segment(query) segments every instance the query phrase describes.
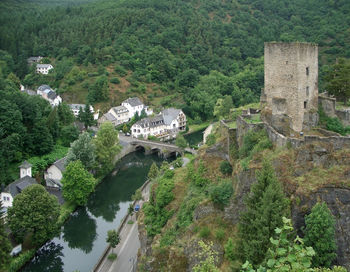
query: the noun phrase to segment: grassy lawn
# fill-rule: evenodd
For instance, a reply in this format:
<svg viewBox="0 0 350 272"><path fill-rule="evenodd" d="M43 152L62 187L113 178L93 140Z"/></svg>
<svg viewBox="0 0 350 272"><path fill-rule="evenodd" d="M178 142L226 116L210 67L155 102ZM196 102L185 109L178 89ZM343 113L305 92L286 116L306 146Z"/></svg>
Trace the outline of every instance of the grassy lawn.
<svg viewBox="0 0 350 272"><path fill-rule="evenodd" d="M204 122L200 124L195 124L189 125L189 129L188 133L196 132L197 131L205 128L209 126L210 122L211 121L207 121L205 122Z"/></svg>
<svg viewBox="0 0 350 272"><path fill-rule="evenodd" d="M245 118L245 121L247 121L247 123L256 124L254 123L259 123L261 122L260 115L261 114L255 114L250 116L252 117L250 118Z"/></svg>
<svg viewBox="0 0 350 272"><path fill-rule="evenodd" d="M237 128L237 126L236 121L234 121L232 122L226 123L229 127L230 128Z"/></svg>

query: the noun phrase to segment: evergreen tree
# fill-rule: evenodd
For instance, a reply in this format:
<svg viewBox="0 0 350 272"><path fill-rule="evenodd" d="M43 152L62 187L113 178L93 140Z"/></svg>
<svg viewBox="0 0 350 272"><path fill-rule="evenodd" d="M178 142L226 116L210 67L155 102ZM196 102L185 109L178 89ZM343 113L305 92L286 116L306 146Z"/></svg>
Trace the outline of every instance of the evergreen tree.
<svg viewBox="0 0 350 272"><path fill-rule="evenodd" d="M148 173L148 177L149 179L153 179L157 177L159 172L159 170L155 162L153 162L150 169Z"/></svg>
<svg viewBox="0 0 350 272"><path fill-rule="evenodd" d="M313 267L325 266L323 267L330 267L336 256L335 229L335 221L327 205L323 202L324 203L317 203L312 209L310 214L305 217L306 228L304 229L305 235L304 239L306 245L313 247L316 253L312 260Z"/></svg>
<svg viewBox="0 0 350 272"><path fill-rule="evenodd" d="M7 269L6 268L10 262L10 259L11 245L9 241L8 236L5 230L5 223L3 218L4 213L2 210L2 202L0 198L0 271L4 271Z"/></svg>
<svg viewBox="0 0 350 272"><path fill-rule="evenodd" d="M80 108L80 109L78 117L79 121L83 123L86 129L90 126L94 125L95 123L94 117L93 114L90 109L90 105L88 104L86 104L84 109Z"/></svg>
<svg viewBox="0 0 350 272"><path fill-rule="evenodd" d="M238 245L238 252L240 255L242 261L249 260L252 264L257 265L263 261L270 243L269 239L274 233L274 229L283 225L282 218L287 214L288 202L284 195L281 187L275 175L274 170L269 162L264 161L262 170L257 172L257 182L252 185L250 194L245 200L245 202L247 209L241 216L239 227L239 235L240 239Z"/></svg>
<svg viewBox="0 0 350 272"><path fill-rule="evenodd" d="M61 126L62 125L69 125L73 123L75 118L73 113L69 106L64 102L58 105L57 110Z"/></svg>

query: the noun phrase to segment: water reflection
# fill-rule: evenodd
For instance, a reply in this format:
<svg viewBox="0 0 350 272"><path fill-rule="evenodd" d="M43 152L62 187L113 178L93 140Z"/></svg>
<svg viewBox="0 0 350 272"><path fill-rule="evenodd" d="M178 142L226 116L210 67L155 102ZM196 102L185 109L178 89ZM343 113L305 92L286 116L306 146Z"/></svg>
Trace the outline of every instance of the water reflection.
<svg viewBox="0 0 350 272"><path fill-rule="evenodd" d="M39 249L36 254L32 261L33 263L37 269L37 271L44 271L42 272L48 271L63 272L63 262L61 257L65 257L64 256L62 252L63 246L60 245L53 242L49 242Z"/></svg>
<svg viewBox="0 0 350 272"><path fill-rule="evenodd" d="M76 248L80 249L86 253L88 253L92 250L93 244L97 236L96 229L96 221L90 217L86 209L78 209L70 218L64 226L63 231L63 240L67 242L69 247L74 249Z"/></svg>

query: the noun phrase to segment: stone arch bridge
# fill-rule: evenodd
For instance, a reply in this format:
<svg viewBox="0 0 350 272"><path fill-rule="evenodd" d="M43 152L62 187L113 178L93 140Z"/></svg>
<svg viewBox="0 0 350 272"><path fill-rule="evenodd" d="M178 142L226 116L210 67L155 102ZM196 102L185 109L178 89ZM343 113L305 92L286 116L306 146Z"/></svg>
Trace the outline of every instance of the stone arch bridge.
<svg viewBox="0 0 350 272"><path fill-rule="evenodd" d="M175 145L165 143L146 140L137 139L133 139L128 143L133 146L135 151L138 150L144 150L145 154L151 154L156 153L160 156L166 158L173 156L183 155L184 150Z"/></svg>

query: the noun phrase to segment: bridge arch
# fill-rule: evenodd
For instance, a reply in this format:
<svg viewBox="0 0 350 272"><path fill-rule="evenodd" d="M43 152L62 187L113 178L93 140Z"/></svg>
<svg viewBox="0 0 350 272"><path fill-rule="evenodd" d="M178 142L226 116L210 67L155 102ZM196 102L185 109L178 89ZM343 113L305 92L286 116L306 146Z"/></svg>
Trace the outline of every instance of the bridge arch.
<svg viewBox="0 0 350 272"><path fill-rule="evenodd" d="M145 147L141 145L137 145L136 147L135 145L135 151L143 152L146 153L146 151Z"/></svg>

